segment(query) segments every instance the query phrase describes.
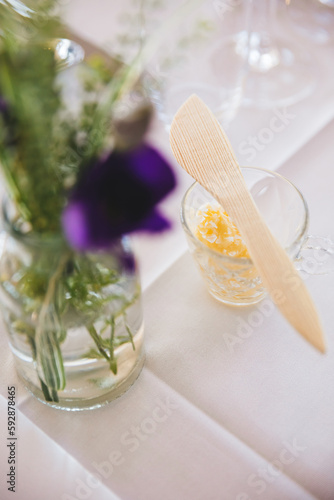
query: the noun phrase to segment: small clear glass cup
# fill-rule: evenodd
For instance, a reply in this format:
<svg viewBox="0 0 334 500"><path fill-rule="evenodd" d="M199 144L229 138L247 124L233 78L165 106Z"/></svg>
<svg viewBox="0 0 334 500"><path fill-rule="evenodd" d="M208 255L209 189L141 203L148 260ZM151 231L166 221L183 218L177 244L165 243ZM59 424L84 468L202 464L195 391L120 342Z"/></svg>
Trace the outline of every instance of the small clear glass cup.
<svg viewBox="0 0 334 500"><path fill-rule="evenodd" d="M325 274L334 271L334 243L327 238L308 235L309 215L307 204L301 192L287 179L280 174L263 169L250 167L241 167L242 174L257 206L268 226L281 245L285 248L291 259L295 261L297 269L308 274ZM182 201L181 210L181 222L187 238L190 251L203 277L210 294L223 303L238 306L255 304L266 296L266 291L251 259L226 256L209 247L196 236L197 228L202 217L197 212L208 203L214 206L219 205L210 194L201 186L196 181L187 191Z"/></svg>

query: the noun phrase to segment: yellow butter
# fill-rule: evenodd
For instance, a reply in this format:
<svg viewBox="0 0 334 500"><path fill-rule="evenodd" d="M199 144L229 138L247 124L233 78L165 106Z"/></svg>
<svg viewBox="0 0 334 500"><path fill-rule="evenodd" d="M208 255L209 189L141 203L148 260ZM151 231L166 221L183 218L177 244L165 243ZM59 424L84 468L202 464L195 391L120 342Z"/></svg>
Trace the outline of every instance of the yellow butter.
<svg viewBox="0 0 334 500"><path fill-rule="evenodd" d="M239 258L250 258L248 251L238 230L234 223L230 219L228 214L224 211L219 206L215 207L210 204L207 204L199 210L197 214L199 221L197 227L196 234L197 238L210 248L227 256Z"/></svg>

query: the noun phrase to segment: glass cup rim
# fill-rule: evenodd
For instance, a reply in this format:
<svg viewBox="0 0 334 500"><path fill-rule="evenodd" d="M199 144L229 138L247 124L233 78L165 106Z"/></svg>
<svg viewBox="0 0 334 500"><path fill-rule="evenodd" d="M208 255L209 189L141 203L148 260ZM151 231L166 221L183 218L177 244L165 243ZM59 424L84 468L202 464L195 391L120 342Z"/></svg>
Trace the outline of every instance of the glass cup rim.
<svg viewBox="0 0 334 500"><path fill-rule="evenodd" d="M195 180L187 190L184 195L181 202L180 217L183 228L189 236L196 240L197 244L213 257L220 259L226 262L235 263L236 261L240 264L247 265L254 265L251 259L244 257L237 257L227 256L209 247L199 240L188 225L185 215L185 205L188 198L191 193L196 187L201 185ZM293 188L301 200L305 210L305 215L304 222L296 237L289 247L285 248L286 252L289 253L289 250L295 246L298 241L302 240L307 230L309 221L309 211L308 206L304 197L300 190L288 179L283 175L278 172L259 167L247 166L240 166L241 170L250 170L261 171L281 179Z"/></svg>

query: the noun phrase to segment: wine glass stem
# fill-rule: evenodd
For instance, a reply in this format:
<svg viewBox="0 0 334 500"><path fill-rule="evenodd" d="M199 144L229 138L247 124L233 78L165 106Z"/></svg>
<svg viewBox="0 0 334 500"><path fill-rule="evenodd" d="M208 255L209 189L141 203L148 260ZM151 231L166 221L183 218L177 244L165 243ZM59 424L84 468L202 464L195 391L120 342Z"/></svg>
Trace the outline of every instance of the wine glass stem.
<svg viewBox="0 0 334 500"><path fill-rule="evenodd" d="M248 63L251 68L258 71L265 72L279 64L279 52L276 45L274 36L275 32L275 22L277 7L277 0L249 0L248 27Z"/></svg>

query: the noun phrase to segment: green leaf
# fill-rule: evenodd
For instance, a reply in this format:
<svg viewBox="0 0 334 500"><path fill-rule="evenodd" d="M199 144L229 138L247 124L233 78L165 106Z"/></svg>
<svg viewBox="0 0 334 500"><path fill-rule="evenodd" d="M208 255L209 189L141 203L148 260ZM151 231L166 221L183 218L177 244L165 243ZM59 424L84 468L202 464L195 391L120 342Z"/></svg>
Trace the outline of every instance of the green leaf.
<svg viewBox="0 0 334 500"><path fill-rule="evenodd" d="M115 375L117 374L117 360L115 359L114 350L115 327L115 320L114 316L111 316L111 320L110 321L111 325L110 342L109 349L110 347L110 368Z"/></svg>

